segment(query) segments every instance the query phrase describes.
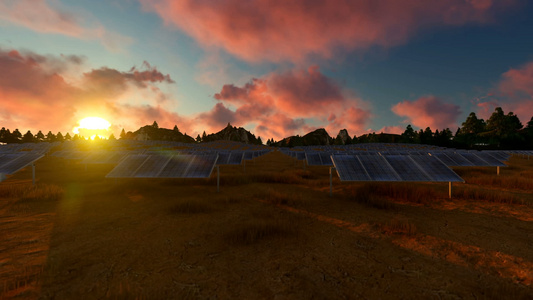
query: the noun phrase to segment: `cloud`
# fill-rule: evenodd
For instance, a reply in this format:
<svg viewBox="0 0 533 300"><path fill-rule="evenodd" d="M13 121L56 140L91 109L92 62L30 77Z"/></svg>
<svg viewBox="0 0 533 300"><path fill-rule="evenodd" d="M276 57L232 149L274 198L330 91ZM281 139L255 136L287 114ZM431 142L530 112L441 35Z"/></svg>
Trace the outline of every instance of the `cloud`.
<svg viewBox="0 0 533 300"><path fill-rule="evenodd" d="M151 123L156 119L161 126L173 127L178 122L184 123L180 126L188 130L190 125L186 118L181 117L162 105L166 101L160 101L167 96L158 88L160 84L174 84L169 75L165 75L145 61L140 68L134 67L126 72L104 67L80 74L82 80L69 80L68 75L71 69L77 69L83 63L84 58L73 56L45 56L34 53L0 49L0 99L2 99L2 107L0 113L1 126L12 129L31 130L35 133L39 130L61 131L65 133L75 127L79 119L89 116L100 116L110 121L116 126L136 129L145 122Z"/></svg>
<svg viewBox="0 0 533 300"><path fill-rule="evenodd" d="M44 0L9 0L0 2L0 20L5 20L12 24L25 27L37 32L52 34L59 34L85 40L99 40L109 51L118 52L133 42L132 38L107 30L97 22L92 22L93 24L89 26L81 23L87 23L81 15L70 12L58 7L51 6Z"/></svg>
<svg viewBox="0 0 533 300"><path fill-rule="evenodd" d="M261 135L278 139L320 126L325 127L331 131L335 131L346 128L353 132L360 132L367 124L371 115L366 103L355 96L345 96L350 92L344 90L335 81L321 73L318 67L313 66L305 70L298 69L280 73L271 73L259 78L255 78L240 87L230 84L224 85L219 93L213 95L219 102L211 112L200 117L208 122L213 122L208 120L208 116L217 120L222 116L226 117L217 122L226 124L231 119L236 125L255 124L255 131ZM235 110L230 110L227 106L234 106Z"/></svg>
<svg viewBox="0 0 533 300"><path fill-rule="evenodd" d="M181 1L165 0L140 0L144 9L158 14L168 26L175 26L192 37L205 48L216 47L247 61L301 61L308 55L318 55L330 59L338 49L351 50L364 50L374 46L390 47L402 44L419 31L438 26L458 26L470 23L486 23L492 21L494 14L514 4L513 0L492 1L488 0L436 0L432 1L420 0L383 0L379 1L369 0L354 1L346 0L298 0L292 1L276 0L272 1L252 0L245 2L234 0L205 1L185 0Z"/></svg>
<svg viewBox="0 0 533 300"><path fill-rule="evenodd" d="M454 104L444 102L442 99L435 96L425 96L413 101L406 100L396 104L392 107L392 111L399 116L406 117L408 122L422 129L429 127L433 130L437 129L452 128L457 127L457 119L461 112L460 107Z"/></svg>
<svg viewBox="0 0 533 300"><path fill-rule="evenodd" d="M501 107L506 113L511 112L515 113L524 124L528 122L533 115L533 62L528 62L517 68L510 69L502 74L499 81L486 96L476 99L475 103L478 109L476 110L480 117L486 119L490 117L496 107Z"/></svg>

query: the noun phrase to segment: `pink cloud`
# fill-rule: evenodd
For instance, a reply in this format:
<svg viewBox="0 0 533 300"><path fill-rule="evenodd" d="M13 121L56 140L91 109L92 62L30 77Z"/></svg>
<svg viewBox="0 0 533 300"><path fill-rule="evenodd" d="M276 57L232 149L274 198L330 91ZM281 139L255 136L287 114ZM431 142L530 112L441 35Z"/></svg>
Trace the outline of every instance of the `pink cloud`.
<svg viewBox="0 0 533 300"><path fill-rule="evenodd" d="M413 101L406 100L396 104L392 107L392 111L399 116L406 117L408 122L422 129L429 127L433 130L437 129L452 128L457 128L457 119L461 112L459 106L454 104L444 102L442 99L435 96L425 96Z"/></svg>
<svg viewBox="0 0 533 300"><path fill-rule="evenodd" d="M29 52L22 53L15 50L8 51L0 49L0 99L2 99L2 109L0 113L0 122L2 126L10 129L31 130L34 134L39 130L69 132L81 118L94 115L106 118L117 127L128 127L132 130L157 120L161 126L168 126L172 128L174 124L182 123L181 127L190 128L192 123L161 105L165 96L157 86L162 83L169 84L174 83L169 75L162 74L157 68L145 63L139 68L133 68L126 72L104 67L83 74L79 86L72 83L77 81L68 80L65 74L82 63L83 59L75 56L44 56ZM140 95L148 95L147 99L140 99L137 104L132 99Z"/></svg>
<svg viewBox="0 0 533 300"><path fill-rule="evenodd" d="M55 34L60 34L86 40L98 40L108 49L115 52L119 51L133 42L131 38L105 29L103 26L96 22L89 26L81 23L86 23L85 18L78 14L73 13L61 8L49 5L45 0L9 0L0 2L0 20L5 20L12 24L25 27L37 32Z"/></svg>
<svg viewBox="0 0 533 300"><path fill-rule="evenodd" d="M501 79L487 96L483 97L477 99L476 104L478 108L477 112L481 118L488 119L496 107L502 107L505 113L511 112L515 113L524 124L528 122L533 115L533 62L529 62L515 69L511 69L501 75Z"/></svg>
<svg viewBox="0 0 533 300"><path fill-rule="evenodd" d="M202 1L186 0L181 1L165 0L141 0L144 10L156 12L163 19L166 25L174 26L184 31L206 48L217 47L247 61L281 61L285 60L302 61L308 54L316 54L330 59L337 48L352 50L366 49L373 46L392 47L403 43L420 30L443 25L458 26L468 23L485 23L491 21L494 14L514 4L513 0L492 1L488 0L436 0L432 1L418 0L384 0L380 1L368 0L357 1L343 0L317 1L302 0L288 1L279 0L275 1L253 0L244 2L235 0Z"/></svg>
<svg viewBox="0 0 533 300"><path fill-rule="evenodd" d="M257 133L278 139L291 135L303 133L303 131L315 127L307 124L305 119L311 119L318 126L322 126L333 132L346 128L353 132L361 132L369 120L370 113L363 101L355 97L347 96L348 92L344 91L335 81L322 74L317 67L312 67L306 70L293 70L282 73L271 73L259 79L255 78L241 87L232 84L224 85L219 93L213 97L222 103L237 107L233 112L224 106L219 105L209 114L204 116L217 116L221 115L231 116L236 125L255 124ZM220 111L223 106L225 111Z"/></svg>

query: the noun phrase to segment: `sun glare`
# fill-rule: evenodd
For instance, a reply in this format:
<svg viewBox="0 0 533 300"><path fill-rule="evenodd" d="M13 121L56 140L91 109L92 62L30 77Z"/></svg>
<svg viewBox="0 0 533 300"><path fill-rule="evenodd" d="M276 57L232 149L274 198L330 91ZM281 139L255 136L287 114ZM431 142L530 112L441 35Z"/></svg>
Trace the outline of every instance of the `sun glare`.
<svg viewBox="0 0 533 300"><path fill-rule="evenodd" d="M78 122L80 126L74 127L73 132L83 137L93 139L98 136L100 138L105 138L107 139L110 133L109 129L111 125L111 123L104 119L99 117L87 117L82 119Z"/></svg>

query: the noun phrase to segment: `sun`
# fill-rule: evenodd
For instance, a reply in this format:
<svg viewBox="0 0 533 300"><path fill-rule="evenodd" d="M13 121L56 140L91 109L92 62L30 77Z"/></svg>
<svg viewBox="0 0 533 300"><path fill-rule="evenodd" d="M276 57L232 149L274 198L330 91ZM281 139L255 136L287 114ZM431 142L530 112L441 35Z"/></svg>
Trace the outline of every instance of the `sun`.
<svg viewBox="0 0 533 300"><path fill-rule="evenodd" d="M78 122L79 126L73 128L73 132L78 135L87 138L94 139L97 135L99 138L103 138L107 139L110 134L109 128L111 127L111 123L103 118L97 117L85 117Z"/></svg>

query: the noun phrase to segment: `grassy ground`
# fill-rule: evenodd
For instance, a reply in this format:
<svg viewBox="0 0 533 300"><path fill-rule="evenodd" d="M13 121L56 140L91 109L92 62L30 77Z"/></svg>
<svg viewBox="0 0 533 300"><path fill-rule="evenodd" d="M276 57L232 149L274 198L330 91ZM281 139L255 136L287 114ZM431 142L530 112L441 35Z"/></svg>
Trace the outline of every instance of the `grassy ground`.
<svg viewBox="0 0 533 300"><path fill-rule="evenodd" d="M246 174L241 166L221 166L221 192L216 194L216 174L206 180L130 179L117 180L103 178L113 166L95 165L85 166L50 157L42 158L36 165L38 185L31 188L31 169L22 171L0 185L0 299L45 299L160 299L234 298L255 299L348 298L377 299L531 299L533 295L533 202L533 161L514 156L498 177L495 168L456 168L457 172L466 180L466 184L454 183L454 199L448 199L448 183L344 183L333 177L333 197L329 197L329 175L327 167L307 167L275 151L246 164Z"/></svg>

